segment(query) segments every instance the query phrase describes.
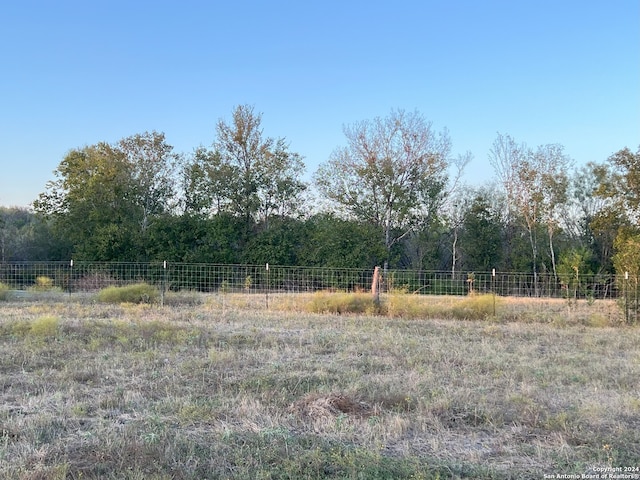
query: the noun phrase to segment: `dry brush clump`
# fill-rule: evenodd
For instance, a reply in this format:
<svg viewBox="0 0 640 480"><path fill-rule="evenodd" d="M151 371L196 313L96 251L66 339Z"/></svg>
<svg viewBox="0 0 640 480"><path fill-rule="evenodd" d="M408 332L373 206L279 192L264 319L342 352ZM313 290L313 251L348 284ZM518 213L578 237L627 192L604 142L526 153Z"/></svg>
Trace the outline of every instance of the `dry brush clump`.
<svg viewBox="0 0 640 480"><path fill-rule="evenodd" d="M0 301L5 301L9 299L10 290L8 285L4 284L5 283L0 282Z"/></svg>
<svg viewBox="0 0 640 480"><path fill-rule="evenodd" d="M406 319L364 315L327 315L292 312L239 310L214 302L167 307L145 304L6 303L0 305L0 346L4 356L0 368L0 478L52 478L538 478L544 473L582 473L595 466L629 466L640 454L640 403L637 396L637 379L640 372L640 332L632 327L588 327L578 323L556 324Z"/></svg>
<svg viewBox="0 0 640 480"><path fill-rule="evenodd" d="M139 283L123 286L113 286L107 287L99 291L97 295L97 301L105 303L158 303L160 299L160 293L157 287L144 283Z"/></svg>

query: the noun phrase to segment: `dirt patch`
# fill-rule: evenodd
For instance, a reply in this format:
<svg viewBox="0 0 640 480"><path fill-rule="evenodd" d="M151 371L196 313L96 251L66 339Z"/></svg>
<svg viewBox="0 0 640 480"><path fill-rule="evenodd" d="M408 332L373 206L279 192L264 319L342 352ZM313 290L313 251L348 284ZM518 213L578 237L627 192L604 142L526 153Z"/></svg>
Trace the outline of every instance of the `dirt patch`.
<svg viewBox="0 0 640 480"><path fill-rule="evenodd" d="M365 402L359 401L346 395L338 393L332 393L328 394L310 394L295 402L289 407L289 411L298 415L312 418L319 418L332 416L347 415L358 417L368 417L376 414L375 409Z"/></svg>

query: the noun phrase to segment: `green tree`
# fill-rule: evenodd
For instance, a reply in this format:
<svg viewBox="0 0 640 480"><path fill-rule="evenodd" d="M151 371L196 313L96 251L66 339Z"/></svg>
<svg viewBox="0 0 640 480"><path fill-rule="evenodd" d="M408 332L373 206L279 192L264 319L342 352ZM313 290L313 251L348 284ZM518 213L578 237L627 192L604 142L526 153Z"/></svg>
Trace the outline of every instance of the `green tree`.
<svg viewBox="0 0 640 480"><path fill-rule="evenodd" d="M629 239L640 230L640 147L635 155L627 147L609 157L606 163L593 166L593 173L597 179L597 187L595 191L595 196L603 200L601 207L594 216L589 225L605 251L603 256L607 256L613 251L614 255L619 255ZM618 256L617 264L612 255L611 260L614 269L620 274L621 263Z"/></svg>
<svg viewBox="0 0 640 480"><path fill-rule="evenodd" d="M233 264L240 263L240 259L247 237L245 225L239 218L223 213L210 218L199 215L166 215L156 220L150 229L147 255L150 259L192 263L216 263Z"/></svg>
<svg viewBox="0 0 640 480"><path fill-rule="evenodd" d="M501 259L503 229L499 213L494 210L486 192L479 191L474 196L469 207L463 212L460 239L460 248L462 252L464 268L470 271L487 272L499 267Z"/></svg>
<svg viewBox="0 0 640 480"><path fill-rule="evenodd" d="M306 220L307 230L306 236L307 240L301 247L298 256L301 265L345 268L371 268L378 265L387 258L387 253L378 228L370 223L344 219L329 213L321 213L313 216Z"/></svg>
<svg viewBox="0 0 640 480"><path fill-rule="evenodd" d="M560 219L563 231L569 244L569 248L580 249L586 249L591 252L590 260L593 271L598 272L611 271L611 258L614 238L618 228L619 222L606 214L610 200L596 194L600 181L596 172L600 167L592 162L574 171L569 180L569 188L567 192L567 201L560 213ZM609 227L614 227L610 231Z"/></svg>
<svg viewBox="0 0 640 480"><path fill-rule="evenodd" d="M640 312L640 234L636 228L632 229L621 229L615 241L615 249L616 253L613 257L613 263L617 273L618 287L622 293L624 302L625 316L628 322L637 323Z"/></svg>
<svg viewBox="0 0 640 480"><path fill-rule="evenodd" d="M304 169L304 164L300 155L289 150L289 146L283 138L276 139L264 136L261 126L262 115L255 113L253 107L242 105L234 109L231 124L221 120L217 123L216 136L212 151L201 148L196 151L194 157L184 170L183 179L185 186L186 210L210 214L225 212L244 218L247 224L261 223L268 229L270 219L276 216L293 215L301 206L300 196L306 189L306 185L301 179Z"/></svg>
<svg viewBox="0 0 640 480"><path fill-rule="evenodd" d="M267 264L293 266L302 264L300 258L301 251L308 242L308 228L305 222L297 219L282 217L277 217L271 223L270 228L262 230L249 238L242 254L242 263L261 265Z"/></svg>
<svg viewBox="0 0 640 480"><path fill-rule="evenodd" d="M381 230L388 259L392 247L419 225L424 223L436 213L447 185L451 143L447 131L437 133L426 119L417 112L409 113L397 109L384 118L377 118L372 121L364 121L344 128L347 145L334 151L330 159L319 168L315 175L315 183L322 194L334 202L353 218L372 224Z"/></svg>
<svg viewBox="0 0 640 480"><path fill-rule="evenodd" d="M170 209L175 195L173 185L174 167L178 157L172 153L172 147L166 144L163 134L152 132L126 138L115 144L102 143L70 151L54 172L56 179L48 182L46 191L34 202L34 210L52 222L55 230L70 240L75 255L88 260L140 260L145 250L146 233L155 218Z"/></svg>
<svg viewBox="0 0 640 480"><path fill-rule="evenodd" d="M48 223L28 209L12 207L10 208L0 207L0 262L13 261L31 261L69 259L68 246L63 238L57 238L52 232Z"/></svg>
<svg viewBox="0 0 640 480"><path fill-rule="evenodd" d="M586 286L583 281L583 277L593 273L590 268L591 258L591 251L584 247L570 248L561 253L558 268L559 279L564 288L566 289L567 297L577 299L578 292L582 292Z"/></svg>
<svg viewBox="0 0 640 480"><path fill-rule="evenodd" d="M608 162L597 169L597 173L600 180L600 184L597 190L597 194L605 198L609 198L613 200L615 204L614 208L619 208L626 212L634 224L638 225L640 221L640 146L637 152L633 153L630 149L625 148L615 153L609 157Z"/></svg>

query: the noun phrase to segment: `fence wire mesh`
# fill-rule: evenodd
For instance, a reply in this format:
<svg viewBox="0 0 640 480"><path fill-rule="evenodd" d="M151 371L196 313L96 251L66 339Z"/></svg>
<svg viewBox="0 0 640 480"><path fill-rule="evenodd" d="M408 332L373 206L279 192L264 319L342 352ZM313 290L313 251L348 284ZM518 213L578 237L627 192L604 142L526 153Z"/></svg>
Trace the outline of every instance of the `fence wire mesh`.
<svg viewBox="0 0 640 480"><path fill-rule="evenodd" d="M14 262L0 263L0 282L15 290L25 290L51 287L70 293L96 291L109 286L119 286L136 283L148 283L168 291L227 292L243 293L297 293L323 291L362 292L371 290L374 269L360 269L263 265L239 265L157 262L146 263L69 261L65 262ZM564 275L503 272L460 272L397 270L382 271L381 291L429 295L466 295L474 293L494 293L500 296L590 299L616 299L632 292L637 299L638 276L594 275Z"/></svg>
<svg viewBox="0 0 640 480"><path fill-rule="evenodd" d="M198 292L204 294L267 294L267 302L270 295L287 295L318 292L371 292L375 269L362 269L261 265L239 265L192 263L154 262L145 263L68 261L64 262L0 262L0 287L16 291L56 291L70 294L98 291L107 287L144 283L154 285L162 292ZM620 275L580 275L576 273L566 275L543 273L424 271L407 270L382 270L378 286L382 294L411 294L454 299L476 294L490 294L501 297L523 297L534 299L539 309L558 308L557 300L594 302L598 300L614 301L623 307L625 321L637 323L640 310L640 276L627 273Z"/></svg>

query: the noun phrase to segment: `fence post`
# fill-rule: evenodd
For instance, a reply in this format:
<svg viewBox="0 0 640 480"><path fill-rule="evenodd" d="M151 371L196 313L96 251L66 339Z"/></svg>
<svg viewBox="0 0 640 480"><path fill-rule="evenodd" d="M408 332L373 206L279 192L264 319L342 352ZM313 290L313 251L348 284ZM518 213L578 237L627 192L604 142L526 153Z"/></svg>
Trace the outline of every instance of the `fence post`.
<svg viewBox="0 0 640 480"><path fill-rule="evenodd" d="M73 266L74 262L73 259L70 259L69 270L69 277L68 290L69 296L71 296L72 290L73 270Z"/></svg>
<svg viewBox="0 0 640 480"><path fill-rule="evenodd" d="M164 306L164 301L166 288L167 278L167 262L165 259L163 262L163 275L162 279L161 296L161 306Z"/></svg>
<svg viewBox="0 0 640 480"><path fill-rule="evenodd" d="M269 281L269 263L266 263L265 267L266 271L266 281L267 279L265 292L266 308L268 311L269 307L269 286L270 288Z"/></svg>
<svg viewBox="0 0 640 480"><path fill-rule="evenodd" d="M628 293L629 288L629 284L628 280L629 276L628 272L625 272L624 292L625 298L624 302L625 304L625 322L629 324L629 291Z"/></svg>
<svg viewBox="0 0 640 480"><path fill-rule="evenodd" d="M380 268L381 267L377 266L374 268L374 272L372 281L371 290L376 308L380 307Z"/></svg>
<svg viewBox="0 0 640 480"><path fill-rule="evenodd" d="M492 287L491 287L493 298L493 315L495 318L496 314L496 300L495 281L496 271L494 267L492 270L492 276L491 283Z"/></svg>

